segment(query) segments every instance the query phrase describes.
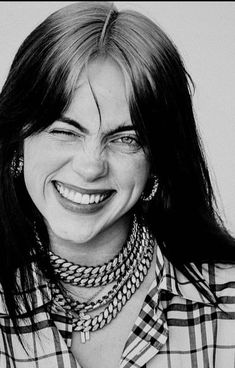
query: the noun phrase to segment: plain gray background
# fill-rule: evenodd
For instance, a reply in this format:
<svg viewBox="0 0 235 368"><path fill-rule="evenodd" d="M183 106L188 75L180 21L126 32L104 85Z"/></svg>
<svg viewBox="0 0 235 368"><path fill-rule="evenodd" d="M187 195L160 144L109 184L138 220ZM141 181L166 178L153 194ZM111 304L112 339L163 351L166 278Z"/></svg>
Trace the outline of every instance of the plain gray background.
<svg viewBox="0 0 235 368"><path fill-rule="evenodd" d="M130 8L140 11L160 25L177 46L184 60L187 69L195 82L196 90L193 101L197 121L204 144L221 214L231 232L235 235L235 88L235 2L207 1L196 2L184 1L120 2L115 2L119 9ZM23 40L38 24L54 11L72 2L40 2L35 1L23 2L6 1L0 3L0 89L3 84L15 53Z"/></svg>

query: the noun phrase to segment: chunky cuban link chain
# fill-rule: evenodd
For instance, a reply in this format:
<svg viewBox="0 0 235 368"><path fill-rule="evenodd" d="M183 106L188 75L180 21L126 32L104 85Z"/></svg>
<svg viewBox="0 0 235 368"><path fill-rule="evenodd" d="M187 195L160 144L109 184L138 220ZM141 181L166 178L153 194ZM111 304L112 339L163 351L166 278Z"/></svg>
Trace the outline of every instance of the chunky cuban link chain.
<svg viewBox="0 0 235 368"><path fill-rule="evenodd" d="M90 267L77 265L62 258L56 255L53 252L49 251L50 261L56 274L59 276L60 280L64 281L65 283L69 283L75 286L88 287L94 287L108 284L119 278L120 276L125 275L126 268L129 268L135 257L137 257L138 249L137 245L138 243L137 237L139 236L138 226L137 220L135 215L134 217L132 228L129 238L117 256L110 261L100 266Z"/></svg>
<svg viewBox="0 0 235 368"><path fill-rule="evenodd" d="M65 310L70 311L73 321L73 330L81 332L81 337L82 343L89 339L89 333L102 328L113 320L122 309L126 303L140 286L148 272L153 256L155 243L145 226L137 224L137 220L135 218L136 224L132 229L132 236L133 232L133 229L136 228L135 241L135 245L131 247L132 251L129 255L130 262L122 263L120 267L123 267L123 272L119 272L119 277L117 278L113 287L109 292L100 299L88 303L81 303L62 291L59 285L51 284L52 294L54 302ZM88 314L106 305L105 309L93 317ZM96 282L95 286L99 286L102 285L102 279L99 275L95 278L100 282ZM116 267L116 263L110 260L109 264L112 264L112 267ZM93 267L93 269L98 268L103 273L102 265L97 267ZM113 278L105 280L111 283ZM110 268L105 267L108 272ZM133 252L136 256L132 256ZM71 283L71 278L69 282Z"/></svg>

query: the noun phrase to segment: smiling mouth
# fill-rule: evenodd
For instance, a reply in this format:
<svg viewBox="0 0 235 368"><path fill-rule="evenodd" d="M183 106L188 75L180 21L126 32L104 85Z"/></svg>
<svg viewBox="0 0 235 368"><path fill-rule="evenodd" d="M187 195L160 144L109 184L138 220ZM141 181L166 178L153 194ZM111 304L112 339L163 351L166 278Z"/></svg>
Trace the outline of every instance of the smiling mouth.
<svg viewBox="0 0 235 368"><path fill-rule="evenodd" d="M115 191L108 191L97 193L89 193L91 194L85 193L81 193L70 188L59 182L54 182L54 185L56 189L60 194L62 197L72 202L77 204L88 205L97 204L102 202L112 195L111 194Z"/></svg>

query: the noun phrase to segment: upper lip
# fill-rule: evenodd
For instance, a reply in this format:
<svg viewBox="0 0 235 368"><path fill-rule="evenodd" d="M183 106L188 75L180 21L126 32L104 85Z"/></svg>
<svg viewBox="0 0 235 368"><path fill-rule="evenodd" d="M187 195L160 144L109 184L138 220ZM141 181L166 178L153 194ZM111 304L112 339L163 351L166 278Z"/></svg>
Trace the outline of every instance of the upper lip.
<svg viewBox="0 0 235 368"><path fill-rule="evenodd" d="M103 194L108 192L112 192L115 190L109 189L104 189L106 188L100 189L86 189L70 184L65 183L60 181L55 180L54 182L62 185L69 189L73 190L82 194L98 194L102 193Z"/></svg>

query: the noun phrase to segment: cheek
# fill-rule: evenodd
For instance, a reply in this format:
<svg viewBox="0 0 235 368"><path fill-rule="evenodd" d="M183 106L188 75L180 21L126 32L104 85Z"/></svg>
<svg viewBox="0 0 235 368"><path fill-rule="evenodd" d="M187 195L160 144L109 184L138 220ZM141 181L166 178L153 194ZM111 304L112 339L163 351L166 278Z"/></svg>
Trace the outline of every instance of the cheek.
<svg viewBox="0 0 235 368"><path fill-rule="evenodd" d="M145 185L149 175L150 170L150 166L145 156L143 155L139 155L134 158L131 159L124 163L121 159L120 162L120 170L118 176L119 182L122 178L122 185L126 185L130 187L141 187L140 190L142 190Z"/></svg>
<svg viewBox="0 0 235 368"><path fill-rule="evenodd" d="M27 159L24 166L24 179L26 188L30 196L33 201L40 197L40 193L42 192L43 184L43 178L41 174L40 176L40 170L36 164L35 166L33 162L27 162Z"/></svg>
<svg viewBox="0 0 235 368"><path fill-rule="evenodd" d="M39 191L43 191L43 185L45 178L46 174L48 171L49 158L46 149L41 145L41 141L38 136L25 139L24 150L24 178L26 187L31 197L34 198L39 195Z"/></svg>
<svg viewBox="0 0 235 368"><path fill-rule="evenodd" d="M40 181L55 170L64 159L62 159L64 150L58 150L53 143L45 134L42 133L35 136L27 138L24 143L24 168L26 177L34 176L35 180L40 178ZM31 179L34 180L34 178Z"/></svg>

